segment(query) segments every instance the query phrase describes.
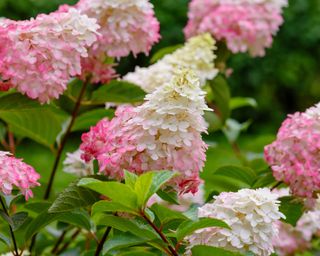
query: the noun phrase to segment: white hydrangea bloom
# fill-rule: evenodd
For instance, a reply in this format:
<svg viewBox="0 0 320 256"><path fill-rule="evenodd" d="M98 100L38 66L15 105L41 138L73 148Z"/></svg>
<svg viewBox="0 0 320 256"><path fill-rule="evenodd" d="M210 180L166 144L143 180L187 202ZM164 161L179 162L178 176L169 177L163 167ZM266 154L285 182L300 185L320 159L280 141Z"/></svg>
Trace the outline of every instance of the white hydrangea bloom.
<svg viewBox="0 0 320 256"><path fill-rule="evenodd" d="M185 68L193 70L200 79L201 86L203 86L207 80L213 79L217 75L218 71L214 66L214 61L216 57L213 52L216 48L214 39L208 34L204 34L189 39L183 47L178 49L171 54L168 54L156 63L146 68L137 67L134 72L129 73L123 77L123 80L137 84L144 90L149 93L153 92L153 91L171 80L174 75L177 68Z"/></svg>
<svg viewBox="0 0 320 256"><path fill-rule="evenodd" d="M248 5L252 4L256 5L261 4L265 5L271 8L273 8L280 9L287 6L288 5L288 1L286 0L211 0L212 4L234 5L241 5L248 4ZM203 0L204 2L205 4L205 0Z"/></svg>
<svg viewBox="0 0 320 256"><path fill-rule="evenodd" d="M314 211L311 211L305 212L299 220L296 227L296 230L302 233L302 235L303 239L307 241L311 241L313 235L318 233L319 235L320 229L320 211L318 210Z"/></svg>
<svg viewBox="0 0 320 256"><path fill-rule="evenodd" d="M190 242L189 249L196 245L208 245L216 247L221 247L227 250L242 252L250 251L257 255L265 256L269 255L273 252L272 239L278 232L276 223L281 217L284 218L283 214L279 212L279 202L276 195L272 194L270 190L266 188L253 190L249 189L243 189L237 192L223 193L214 197L215 201L199 208L198 217L210 217L220 219L226 222L232 229L210 228L200 229L186 239Z"/></svg>
<svg viewBox="0 0 320 256"><path fill-rule="evenodd" d="M320 119L320 103L317 103L317 104L307 109L303 114L304 115L311 118L315 118Z"/></svg>
<svg viewBox="0 0 320 256"><path fill-rule="evenodd" d="M79 149L72 153L67 153L67 156L64 162L63 161L64 166L63 171L67 173L73 174L79 177L81 177L94 174L93 160L87 163L82 159L81 158L82 151Z"/></svg>

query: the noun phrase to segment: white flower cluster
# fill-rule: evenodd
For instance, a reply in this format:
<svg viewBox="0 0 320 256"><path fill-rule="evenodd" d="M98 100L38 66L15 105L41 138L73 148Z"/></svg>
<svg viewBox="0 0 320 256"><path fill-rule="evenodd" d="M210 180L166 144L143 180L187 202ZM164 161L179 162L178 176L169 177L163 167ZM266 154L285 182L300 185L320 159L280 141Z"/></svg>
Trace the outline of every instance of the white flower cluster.
<svg viewBox="0 0 320 256"><path fill-rule="evenodd" d="M63 164L64 165L63 170L64 172L76 175L76 176L81 177L90 175L94 174L93 161L85 162L82 158L81 160L81 155L83 152L79 149L72 153L67 153L67 156Z"/></svg>
<svg viewBox="0 0 320 256"><path fill-rule="evenodd" d="M149 93L160 87L165 83L169 82L173 76L175 71L178 68L185 68L193 70L200 79L201 86L203 86L207 80L213 79L217 75L218 71L214 66L214 61L216 57L213 52L216 48L214 39L208 34L204 34L189 39L183 47L170 54L167 55L156 63L146 68L137 67L134 72L129 73L123 77L123 80L137 84L144 90Z"/></svg>
<svg viewBox="0 0 320 256"><path fill-rule="evenodd" d="M276 195L272 194L270 190L266 188L253 190L249 189L243 189L237 192L223 193L214 197L215 201L199 208L198 217L207 217L216 218L224 221L229 225L231 229L211 228L207 228L197 231L186 239L190 242L189 249L196 245L208 245L216 247L221 247L227 250L240 252L244 253L250 251L257 255L265 256L269 255L273 252L272 239L278 233L276 221L285 216L279 212L279 202Z"/></svg>
<svg viewBox="0 0 320 256"><path fill-rule="evenodd" d="M288 1L286 0L212 0L214 1L210 1L214 4L233 5L239 5L252 4L257 5L261 4L269 7L272 8L280 9L287 6L288 5Z"/></svg>

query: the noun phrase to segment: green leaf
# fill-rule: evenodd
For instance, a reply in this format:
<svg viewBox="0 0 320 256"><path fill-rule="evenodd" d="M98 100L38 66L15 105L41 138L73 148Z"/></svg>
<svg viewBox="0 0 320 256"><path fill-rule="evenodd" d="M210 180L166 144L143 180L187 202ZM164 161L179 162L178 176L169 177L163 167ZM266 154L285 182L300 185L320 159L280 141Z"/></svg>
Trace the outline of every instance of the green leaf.
<svg viewBox="0 0 320 256"><path fill-rule="evenodd" d="M226 80L223 75L218 75L214 80L210 81L210 87L214 95L214 99L216 107L215 111L217 114L221 119L223 123L229 118L230 114L229 102L230 100L230 90L228 84Z"/></svg>
<svg viewBox="0 0 320 256"><path fill-rule="evenodd" d="M126 170L124 170L125 182L125 184L129 186L133 189L134 189L136 181L137 181L138 177L137 175L133 173Z"/></svg>
<svg viewBox="0 0 320 256"><path fill-rule="evenodd" d="M256 108L258 105L255 99L254 98L242 97L235 97L230 99L229 106L231 110L237 109L243 107L251 107Z"/></svg>
<svg viewBox="0 0 320 256"><path fill-rule="evenodd" d="M103 254L105 254L110 251L133 246L145 243L150 240L149 238L141 237L133 235L129 233L123 233L123 234L115 236L112 238L107 240L104 245L103 250Z"/></svg>
<svg viewBox="0 0 320 256"><path fill-rule="evenodd" d="M260 172L257 179L252 188L254 188L269 187L275 185L277 182L273 176L273 174L270 168L268 168L262 172Z"/></svg>
<svg viewBox="0 0 320 256"><path fill-rule="evenodd" d="M3 242L5 245L10 246L11 245L10 238L9 238L6 236L0 233L0 242Z"/></svg>
<svg viewBox="0 0 320 256"><path fill-rule="evenodd" d="M60 132L62 128L62 125L68 117L65 113L49 105L41 105L37 102L29 99L21 94L15 93L1 97L0 105L0 119L9 124L9 128L14 134L27 137L39 143L48 147L52 147L54 144L57 136Z"/></svg>
<svg viewBox="0 0 320 256"><path fill-rule="evenodd" d="M13 223L13 227L12 225L13 231L19 230L18 229L27 221L28 217L28 213L26 212L18 212L11 216L12 221Z"/></svg>
<svg viewBox="0 0 320 256"><path fill-rule="evenodd" d="M233 142L237 141L238 138L242 131L246 131L253 121L249 120L243 123L239 123L239 122L233 119L227 119L225 125L222 130L229 142L233 143Z"/></svg>
<svg viewBox="0 0 320 256"><path fill-rule="evenodd" d="M143 224L131 219L127 219L116 216L110 215L100 215L96 220L96 224L99 225L109 226L114 228L123 232L129 232L136 236L141 237L147 239L147 238L153 240L153 239L157 239L159 238L157 234L148 226L145 224Z"/></svg>
<svg viewBox="0 0 320 256"><path fill-rule="evenodd" d="M95 103L103 104L107 102L122 103L130 103L139 102L143 101L145 96L145 92L139 87L138 86L128 82L116 80L112 80L109 84L101 86L100 88L93 92L91 100Z"/></svg>
<svg viewBox="0 0 320 256"><path fill-rule="evenodd" d="M112 181L108 182L105 182L91 178L82 178L78 184L78 186L85 187L93 190L101 194L106 196L114 202L119 203L130 208L135 209L136 209L137 205L137 196L134 190L132 189L127 185L117 182Z"/></svg>
<svg viewBox="0 0 320 256"><path fill-rule="evenodd" d="M167 182L174 176L176 175L176 173L171 171L151 171L146 173L139 176L135 184L135 190L138 197L138 203L139 207L144 207L147 202L153 194L154 194Z"/></svg>
<svg viewBox="0 0 320 256"><path fill-rule="evenodd" d="M196 245L198 246L194 246L191 250L192 252L192 256L207 256L211 255L218 256L242 256L244 255L236 252L234 252L228 251L221 248L212 247L203 245Z"/></svg>
<svg viewBox="0 0 320 256"><path fill-rule="evenodd" d="M47 201L40 201L36 202L31 202L24 205L24 207L25 209L35 213L40 213L44 211L49 209L51 205L51 203Z"/></svg>
<svg viewBox="0 0 320 256"><path fill-rule="evenodd" d="M247 167L232 165L228 165L219 168L215 171L213 175L216 176L225 176L231 178L233 178L239 181L241 181L249 185L250 186L252 186L255 181L256 181L257 177L256 173L251 168Z"/></svg>
<svg viewBox="0 0 320 256"><path fill-rule="evenodd" d="M94 126L97 122L106 117L111 119L114 115L114 110L110 109L96 109L85 112L77 117L75 122L72 128L72 131L80 131L87 130L92 126Z"/></svg>
<svg viewBox="0 0 320 256"><path fill-rule="evenodd" d="M126 206L120 203L107 201L99 201L92 206L92 215L103 212L125 212L133 214L138 214L138 212L136 210Z"/></svg>
<svg viewBox="0 0 320 256"><path fill-rule="evenodd" d="M2 210L0 210L0 217L2 217L2 219L6 222L12 227L14 225L13 222L13 221L10 216L9 216Z"/></svg>
<svg viewBox="0 0 320 256"><path fill-rule="evenodd" d="M93 204L99 200L99 194L89 189L83 187L79 187L76 183L71 183L64 191L59 194L57 198L52 205L49 210L50 213L65 212L73 211L73 210L89 206Z"/></svg>
<svg viewBox="0 0 320 256"><path fill-rule="evenodd" d="M230 229L230 227L224 222L220 220L212 218L201 218L197 220L196 221L188 220L182 223L178 228L176 232L176 236L178 241L180 241L185 237L191 234L195 231L203 228L212 227L218 227Z"/></svg>
<svg viewBox="0 0 320 256"><path fill-rule="evenodd" d="M173 53L175 51L183 46L183 44L179 44L177 45L176 45L165 47L157 51L152 57L150 61L151 64L152 62L152 64L163 58L165 55Z"/></svg>
<svg viewBox="0 0 320 256"><path fill-rule="evenodd" d="M279 199L280 203L280 205L279 209L285 216L286 218L282 221L290 224L293 226L295 226L298 220L299 220L303 213L303 203L299 200L295 198L290 196L285 196L287 197L282 197Z"/></svg>
<svg viewBox="0 0 320 256"><path fill-rule="evenodd" d="M76 226L80 228L83 228L87 230L90 230L91 228L90 216L86 212L80 211L76 211L78 212L70 212L60 215L57 220Z"/></svg>
<svg viewBox="0 0 320 256"><path fill-rule="evenodd" d="M170 203L173 204L179 205L178 196L176 191L170 191L162 190L158 190L157 194L161 199Z"/></svg>
<svg viewBox="0 0 320 256"><path fill-rule="evenodd" d="M161 205L157 204L153 204L151 208L151 209L155 214L158 218L162 225L166 224L173 220L185 220L188 218L180 212L172 210Z"/></svg>
<svg viewBox="0 0 320 256"><path fill-rule="evenodd" d="M5 130L7 130L5 126L5 124L0 121L0 141L2 141L6 138L5 137L7 131Z"/></svg>

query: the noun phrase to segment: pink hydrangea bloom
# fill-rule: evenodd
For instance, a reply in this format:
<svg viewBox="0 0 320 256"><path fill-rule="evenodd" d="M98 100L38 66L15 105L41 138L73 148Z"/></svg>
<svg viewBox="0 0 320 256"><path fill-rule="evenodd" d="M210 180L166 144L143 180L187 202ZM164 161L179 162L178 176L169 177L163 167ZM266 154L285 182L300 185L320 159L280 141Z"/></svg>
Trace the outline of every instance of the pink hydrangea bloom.
<svg viewBox="0 0 320 256"><path fill-rule="evenodd" d="M204 166L206 145L201 138L201 132L206 132L206 125L203 118L204 110L208 110L204 98L205 93L200 88L200 81L193 74L187 71L183 71L166 84L147 96L144 104L136 108L128 106L119 107L116 112L116 116L111 121L101 120L96 127L91 128L90 132L82 136L83 143L79 148L84 151L83 159L89 161L94 157L99 161L100 171L111 178L122 179L124 169L140 174L152 170L172 170L177 171L181 174L173 180L173 184L181 193L196 192L199 184L199 172Z"/></svg>
<svg viewBox="0 0 320 256"><path fill-rule="evenodd" d="M92 18L96 18L101 28L99 31L100 34L98 42L93 45L93 52L98 55L105 52L108 56L115 57L122 57L126 56L131 52L135 55L141 52L148 53L150 50L152 45L158 41L160 37L159 32L159 23L155 17L152 4L147 1L149 0L107 0L80 0L76 6L78 10Z"/></svg>
<svg viewBox="0 0 320 256"><path fill-rule="evenodd" d="M58 98L64 91L70 78L81 74L81 58L88 57L88 53L87 48L93 44L97 39L97 30L99 27L96 23L95 19L89 18L75 9L70 8L67 12L58 12L47 15L42 14L33 19L25 21L11 21L5 20L0 27L0 73L2 81L11 82L12 86L22 93L33 99L37 99L42 103L48 102L51 98Z"/></svg>
<svg viewBox="0 0 320 256"><path fill-rule="evenodd" d="M320 188L320 157L319 153L320 149L320 104L316 107L311 108L304 113L297 113L288 116L288 117L282 124L277 135L277 139L271 144L265 147L265 158L271 167L275 178L288 184L293 194L298 196L312 198L316 192L319 192Z"/></svg>
<svg viewBox="0 0 320 256"><path fill-rule="evenodd" d="M10 195L14 186L16 186L21 191L23 195L25 195L26 200L34 195L30 188L41 185L37 181L41 176L30 166L24 163L19 159L17 159L10 155L10 153L0 151L0 191L6 195Z"/></svg>
<svg viewBox="0 0 320 256"><path fill-rule="evenodd" d="M248 51L253 56L263 56L266 48L270 47L272 43L272 36L275 35L283 21L282 14L282 7L287 4L285 0L240 0L236 1L224 0L192 0L190 4L188 15L189 19L188 23L184 31L187 38L205 32L209 32L218 40L225 41L229 50L235 53Z"/></svg>

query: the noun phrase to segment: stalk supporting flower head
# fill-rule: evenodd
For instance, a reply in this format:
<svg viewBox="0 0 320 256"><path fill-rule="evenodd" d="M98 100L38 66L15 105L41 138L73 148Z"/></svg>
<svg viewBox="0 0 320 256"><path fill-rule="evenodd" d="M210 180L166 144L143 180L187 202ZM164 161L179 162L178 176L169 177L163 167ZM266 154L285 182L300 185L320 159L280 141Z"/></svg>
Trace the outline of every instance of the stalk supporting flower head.
<svg viewBox="0 0 320 256"><path fill-rule="evenodd" d="M298 112L289 116L282 124L278 132L276 140L271 144L265 147L265 159L272 168L274 177L279 181L282 181L290 186L292 193L298 196L311 198L315 196L316 193L320 191L320 171L319 167L320 163L320 157L319 153L320 149L320 103L314 107L309 108L306 112L302 113Z"/></svg>
<svg viewBox="0 0 320 256"><path fill-rule="evenodd" d="M215 40L208 34L204 34L189 39L183 47L170 54L167 55L156 63L146 68L137 67L134 72L131 72L124 76L123 80L137 84L144 90L149 93L153 92L155 90L171 80L174 75L177 68L185 68L193 70L200 79L201 85L204 85L206 81L214 78L218 72L214 65L214 61L216 57L213 51L216 49L215 44Z"/></svg>
<svg viewBox="0 0 320 256"><path fill-rule="evenodd" d="M103 119L87 133L82 136L83 142L79 148L84 151L83 159L88 161L94 158L98 159L101 172L112 178L122 179L124 168L138 174L152 170L172 170L181 173L173 181L172 185L182 193L196 192L199 184L199 171L204 167L206 144L202 141L201 133L206 131L206 124L203 118L204 110L211 110L205 105L204 93L200 88L200 82L193 72L185 70L177 73L170 82L165 84L146 97L146 102L138 107L122 106L117 109L115 118L110 121Z"/></svg>
<svg viewBox="0 0 320 256"><path fill-rule="evenodd" d="M268 188L254 190L248 189L243 189L237 192L224 192L219 195L214 197L215 201L207 204L199 208L198 217L207 217L216 218L224 221L229 225L231 229L215 228L217 227L201 229L197 231L192 235L187 238L190 248L196 245L207 245L217 247L221 247L228 250L244 253L250 251L257 255L265 256L269 255L273 252L272 239L277 234L276 221L284 216L279 211L279 201L277 201L277 195L272 194Z"/></svg>
<svg viewBox="0 0 320 256"><path fill-rule="evenodd" d="M214 38L220 41L225 41L230 51L234 53L249 51L252 56L263 56L266 48L270 47L272 43L272 36L275 35L283 21L282 14L282 8L287 5L287 0L192 0L189 7L189 11L188 15L189 19L188 23L184 30L186 37L190 37L204 32L208 32L212 34Z"/></svg>
<svg viewBox="0 0 320 256"><path fill-rule="evenodd" d="M11 195L14 186L18 188L25 197L27 201L33 194L31 190L32 187L39 186L38 180L40 176L31 166L26 164L19 159L12 157L9 152L0 151L0 192L6 195Z"/></svg>
<svg viewBox="0 0 320 256"><path fill-rule="evenodd" d="M97 30L99 27L94 19L89 18L72 7L66 12L56 12L48 15L42 14L33 19L24 21L18 21L4 20L0 25L0 74L1 80L8 83L22 93L33 99L37 99L42 103L48 102L50 99L57 98L64 92L71 77L81 74L81 58L88 57L87 47L91 46L97 39Z"/></svg>

